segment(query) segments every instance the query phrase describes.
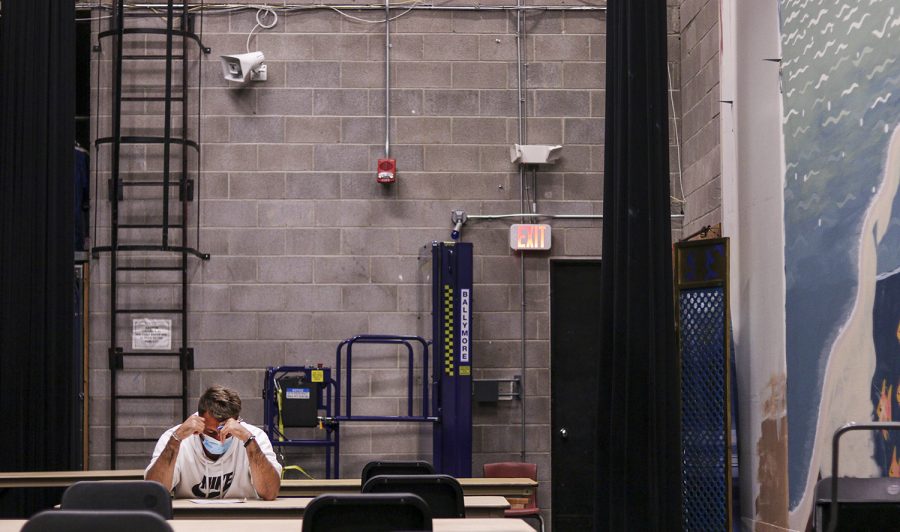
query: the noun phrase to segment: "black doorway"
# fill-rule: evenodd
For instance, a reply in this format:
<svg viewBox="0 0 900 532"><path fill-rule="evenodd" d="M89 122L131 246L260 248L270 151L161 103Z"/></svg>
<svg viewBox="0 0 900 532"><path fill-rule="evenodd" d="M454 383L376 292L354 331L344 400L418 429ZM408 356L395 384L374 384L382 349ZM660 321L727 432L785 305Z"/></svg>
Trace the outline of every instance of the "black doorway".
<svg viewBox="0 0 900 532"><path fill-rule="evenodd" d="M596 446L595 423L596 407L597 365L599 353L601 284L600 279L601 260L553 260L550 264L551 383L552 501L552 526L554 531L591 530L594 513L594 459Z"/></svg>

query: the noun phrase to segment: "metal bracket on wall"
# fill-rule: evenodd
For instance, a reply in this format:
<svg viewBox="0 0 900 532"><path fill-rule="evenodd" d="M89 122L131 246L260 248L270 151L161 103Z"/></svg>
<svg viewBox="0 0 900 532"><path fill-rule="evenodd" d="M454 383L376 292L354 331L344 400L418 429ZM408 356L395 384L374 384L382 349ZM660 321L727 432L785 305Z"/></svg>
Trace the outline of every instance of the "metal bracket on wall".
<svg viewBox="0 0 900 532"><path fill-rule="evenodd" d="M189 347L187 348L181 348L179 351L180 356L179 359L179 368L185 371L194 369L194 349Z"/></svg>
<svg viewBox="0 0 900 532"><path fill-rule="evenodd" d="M507 379L482 379L473 381L473 396L476 402L483 403L489 402L506 401L514 399L522 400L521 391L522 389L521 376L517 375ZM506 385L506 390L501 390L501 384Z"/></svg>

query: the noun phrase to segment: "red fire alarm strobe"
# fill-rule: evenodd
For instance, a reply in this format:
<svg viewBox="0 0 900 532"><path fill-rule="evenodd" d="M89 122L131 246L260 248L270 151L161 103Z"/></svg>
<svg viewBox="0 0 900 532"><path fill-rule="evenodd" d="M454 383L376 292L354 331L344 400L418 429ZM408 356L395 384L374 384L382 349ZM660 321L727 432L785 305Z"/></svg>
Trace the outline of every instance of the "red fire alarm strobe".
<svg viewBox="0 0 900 532"><path fill-rule="evenodd" d="M394 183L396 179L396 163L395 159L379 159L377 165L377 182L384 184Z"/></svg>

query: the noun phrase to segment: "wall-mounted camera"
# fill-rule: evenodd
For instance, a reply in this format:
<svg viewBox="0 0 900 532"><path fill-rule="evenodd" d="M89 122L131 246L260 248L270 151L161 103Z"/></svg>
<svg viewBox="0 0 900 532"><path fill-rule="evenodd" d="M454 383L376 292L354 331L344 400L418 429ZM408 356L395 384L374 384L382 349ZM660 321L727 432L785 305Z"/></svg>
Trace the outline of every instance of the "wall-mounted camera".
<svg viewBox="0 0 900 532"><path fill-rule="evenodd" d="M265 58L263 52L258 51L243 54L225 55L220 55L224 78L229 81L241 83L245 83L249 80L256 81L266 81L266 66L264 63Z"/></svg>

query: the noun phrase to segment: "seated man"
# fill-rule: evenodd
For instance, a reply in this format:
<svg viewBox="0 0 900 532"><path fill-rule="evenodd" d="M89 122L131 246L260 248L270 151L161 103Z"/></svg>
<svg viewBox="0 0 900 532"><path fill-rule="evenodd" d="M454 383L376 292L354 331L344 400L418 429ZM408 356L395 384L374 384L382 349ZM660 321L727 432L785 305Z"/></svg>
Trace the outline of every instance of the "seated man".
<svg viewBox="0 0 900 532"><path fill-rule="evenodd" d="M267 500L275 500L280 489L281 466L277 461L271 444L265 432L240 420L241 400L236 392L214 384L199 398L198 411L181 424L168 430L160 437L144 475L145 479L157 481L174 491L176 498L261 498Z"/></svg>

